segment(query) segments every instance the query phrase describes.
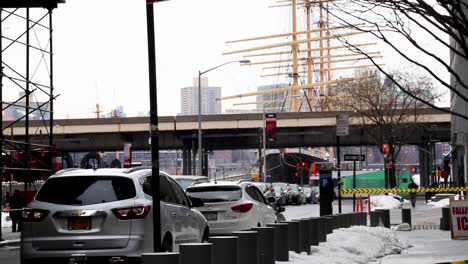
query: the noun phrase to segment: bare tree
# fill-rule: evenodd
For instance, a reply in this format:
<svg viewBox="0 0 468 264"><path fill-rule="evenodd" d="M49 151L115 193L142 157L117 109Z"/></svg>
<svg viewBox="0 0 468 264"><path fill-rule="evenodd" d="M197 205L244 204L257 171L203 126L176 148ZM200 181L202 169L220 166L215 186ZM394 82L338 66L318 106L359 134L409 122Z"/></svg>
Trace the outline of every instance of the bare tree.
<svg viewBox="0 0 468 264"><path fill-rule="evenodd" d="M439 96L433 93L434 87L431 81L424 77L408 73L398 72L391 72L392 79L384 77L377 71L362 71L355 74L359 76L366 77L356 81L340 83L334 86L335 94L334 104L342 110L346 110L356 112L361 121L362 128L374 141L384 157L384 164L392 164L386 175L386 187L396 187L396 182L394 165L403 144L407 143L408 136L421 126L417 123L418 115L417 109L423 107L423 104L397 87L393 81L398 81L401 86L412 94L428 102L432 102Z"/></svg>
<svg viewBox="0 0 468 264"><path fill-rule="evenodd" d="M344 24L357 30L369 33L381 40L396 52L406 61L422 70L435 81L437 86L443 87L455 94L462 100L468 103L468 98L444 79L430 66L420 58L424 57L430 60L439 67L447 71L462 89L468 89L468 83L451 67L450 62L442 59L440 55L440 49L430 49L424 44L427 40L419 36L425 36L431 38L431 43L449 51L452 55L468 60L468 48L467 39L468 35L467 0L348 0L344 1L330 1L332 7L328 9L330 16ZM438 107L432 102L420 97L412 91L408 90L384 68L380 66L360 48L344 40L356 52L366 55L383 74L405 93L422 103L429 106L468 120L468 114L460 113ZM402 38L413 47L411 51L402 47L400 41L395 39L395 35ZM365 24L355 23L359 21ZM418 52L416 56L414 49Z"/></svg>

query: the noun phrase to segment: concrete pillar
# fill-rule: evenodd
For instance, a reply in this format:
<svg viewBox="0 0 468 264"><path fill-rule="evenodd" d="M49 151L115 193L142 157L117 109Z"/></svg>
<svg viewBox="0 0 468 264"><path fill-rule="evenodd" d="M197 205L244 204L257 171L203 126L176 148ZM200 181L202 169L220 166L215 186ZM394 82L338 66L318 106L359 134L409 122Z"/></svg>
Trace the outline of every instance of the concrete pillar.
<svg viewBox="0 0 468 264"><path fill-rule="evenodd" d="M179 248L180 252L181 260L181 264L212 264L212 243L186 243L184 244L180 244Z"/></svg>
<svg viewBox="0 0 468 264"><path fill-rule="evenodd" d="M212 259L214 264L218 263L229 264L238 264L238 236L218 236L216 237L210 237L210 243L213 243L212 250Z"/></svg>
<svg viewBox="0 0 468 264"><path fill-rule="evenodd" d="M310 244L310 224L309 219L300 219L300 233L302 234L301 239L300 246L301 244L301 252L305 252L304 251L309 255L311 254Z"/></svg>
<svg viewBox="0 0 468 264"><path fill-rule="evenodd" d="M258 233L255 231L236 231L231 234L238 237L238 264L258 264Z"/></svg>
<svg viewBox="0 0 468 264"><path fill-rule="evenodd" d="M298 221L292 220L294 221L289 221L283 222L288 224L288 244L289 250L293 251L297 253L300 253L300 243L302 234L300 232L300 222Z"/></svg>
<svg viewBox="0 0 468 264"><path fill-rule="evenodd" d="M170 264L180 264L180 253L178 252L160 252L156 253L143 253L142 256L142 264L155 264L159 263Z"/></svg>
<svg viewBox="0 0 468 264"><path fill-rule="evenodd" d="M275 242L274 240L275 246L275 260L278 261L289 261L289 254L288 247L289 249L288 240L288 224L286 223L275 223L273 224L269 224L266 226L275 228L274 232Z"/></svg>
<svg viewBox="0 0 468 264"><path fill-rule="evenodd" d="M402 223L408 223L412 228L411 212L411 208L403 208L402 211Z"/></svg>
<svg viewBox="0 0 468 264"><path fill-rule="evenodd" d="M258 232L258 242L259 260L259 264L275 264L274 252L275 248L274 239L275 241L274 232L274 228L272 227L256 227L251 229Z"/></svg>

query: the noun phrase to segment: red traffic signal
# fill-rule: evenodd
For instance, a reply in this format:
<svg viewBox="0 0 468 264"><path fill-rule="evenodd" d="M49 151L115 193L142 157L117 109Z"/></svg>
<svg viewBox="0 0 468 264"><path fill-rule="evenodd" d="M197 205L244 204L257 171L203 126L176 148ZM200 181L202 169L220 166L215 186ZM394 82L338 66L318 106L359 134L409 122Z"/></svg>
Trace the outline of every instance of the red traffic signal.
<svg viewBox="0 0 468 264"><path fill-rule="evenodd" d="M307 163L303 161L302 163L301 161L301 167L305 168L307 165Z"/></svg>
<svg viewBox="0 0 468 264"><path fill-rule="evenodd" d="M382 149L383 153L384 153L388 154L390 149L389 145L387 144L382 144Z"/></svg>
<svg viewBox="0 0 468 264"><path fill-rule="evenodd" d="M417 168L415 167L414 167L410 170L414 173L418 172L417 171Z"/></svg>

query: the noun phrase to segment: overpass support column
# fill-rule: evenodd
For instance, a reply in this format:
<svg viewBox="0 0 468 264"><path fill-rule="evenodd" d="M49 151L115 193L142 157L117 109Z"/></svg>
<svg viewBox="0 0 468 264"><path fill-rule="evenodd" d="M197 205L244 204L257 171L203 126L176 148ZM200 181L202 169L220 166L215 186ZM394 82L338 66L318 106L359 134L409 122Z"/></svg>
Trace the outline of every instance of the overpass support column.
<svg viewBox="0 0 468 264"><path fill-rule="evenodd" d="M426 143L418 145L419 154L420 174L420 187L429 187L429 179L431 175L432 154L431 149L432 149L430 143Z"/></svg>
<svg viewBox="0 0 468 264"><path fill-rule="evenodd" d="M191 175L198 175L197 172L197 161L196 163L197 159L196 160L197 156L197 148L193 147L192 150L192 171Z"/></svg>

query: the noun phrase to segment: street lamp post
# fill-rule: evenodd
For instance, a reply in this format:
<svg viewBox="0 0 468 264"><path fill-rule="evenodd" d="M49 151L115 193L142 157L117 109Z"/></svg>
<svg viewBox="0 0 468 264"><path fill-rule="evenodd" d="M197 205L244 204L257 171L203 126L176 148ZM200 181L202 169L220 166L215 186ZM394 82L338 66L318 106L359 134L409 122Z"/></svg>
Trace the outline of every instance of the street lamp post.
<svg viewBox="0 0 468 264"><path fill-rule="evenodd" d="M250 60L238 60L234 61L229 61L204 71L199 71L198 74L198 152L199 158L198 160L199 166L197 175L201 176L202 174L203 159L202 148L202 136L201 121L202 109L201 104L202 106L201 95L201 76L206 73L221 67L225 65L233 63L238 62L242 64L246 64L250 63Z"/></svg>

